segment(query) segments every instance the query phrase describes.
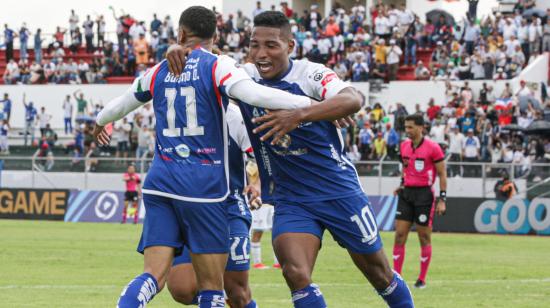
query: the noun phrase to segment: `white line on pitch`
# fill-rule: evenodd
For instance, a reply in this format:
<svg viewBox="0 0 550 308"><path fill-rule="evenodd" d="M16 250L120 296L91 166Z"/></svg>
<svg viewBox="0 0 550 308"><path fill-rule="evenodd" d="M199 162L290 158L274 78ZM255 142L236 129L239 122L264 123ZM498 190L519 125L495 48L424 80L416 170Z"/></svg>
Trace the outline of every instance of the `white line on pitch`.
<svg viewBox="0 0 550 308"><path fill-rule="evenodd" d="M450 285L455 284L489 284L512 283L550 283L550 277L545 278L535 279L512 279L468 280L429 280L429 284L437 284L441 285L448 284ZM97 289L120 288L123 286L115 285L4 285L0 285L0 289ZM322 287L353 287L362 286L362 283L317 283ZM251 287L285 287L286 283L251 283ZM365 280L365 285L368 285Z"/></svg>

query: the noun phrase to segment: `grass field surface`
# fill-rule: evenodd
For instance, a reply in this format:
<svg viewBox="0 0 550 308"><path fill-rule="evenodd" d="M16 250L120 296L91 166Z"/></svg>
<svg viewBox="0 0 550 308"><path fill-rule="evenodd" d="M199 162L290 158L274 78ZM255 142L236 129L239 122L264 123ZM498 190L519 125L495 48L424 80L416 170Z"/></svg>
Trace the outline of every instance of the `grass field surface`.
<svg viewBox="0 0 550 308"><path fill-rule="evenodd" d="M141 231L141 225L127 225L0 220L0 307L114 307L124 285L142 271L142 256L134 251ZM416 307L550 307L550 237L449 234L433 234L433 257L427 280L428 288L421 290L412 289ZM346 253L326 234L314 273L314 280L321 288L329 307L384 307L384 303L355 268ZM253 296L262 308L292 307L288 290L279 269L251 270L251 284ZM417 277L419 268L419 246L416 234L411 233L407 247L404 276L411 287ZM178 307L165 289L161 294L157 295L149 307ZM264 236L263 251L265 261L272 261L269 236ZM393 233L382 233L387 253L391 253Z"/></svg>

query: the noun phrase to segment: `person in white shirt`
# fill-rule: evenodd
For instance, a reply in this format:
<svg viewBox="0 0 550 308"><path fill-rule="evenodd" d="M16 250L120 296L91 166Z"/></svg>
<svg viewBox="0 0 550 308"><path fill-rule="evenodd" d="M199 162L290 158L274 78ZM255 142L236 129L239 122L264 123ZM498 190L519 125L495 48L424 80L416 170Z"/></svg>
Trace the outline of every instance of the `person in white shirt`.
<svg viewBox="0 0 550 308"><path fill-rule="evenodd" d="M529 51L531 55L539 52L540 37L542 36L542 31L541 20L538 18L534 18L534 20L529 24L528 31Z"/></svg>
<svg viewBox="0 0 550 308"><path fill-rule="evenodd" d="M323 64L327 63L328 60L330 55L330 51L332 47L332 44L330 39L324 35L320 35L320 38L318 42L318 47L320 54L322 58Z"/></svg>
<svg viewBox="0 0 550 308"><path fill-rule="evenodd" d="M516 36L517 34L517 29L515 25L516 24L513 24L511 19L509 18L507 18L502 28L503 38L505 41L511 39L512 36Z"/></svg>
<svg viewBox="0 0 550 308"><path fill-rule="evenodd" d="M477 136L474 136L474 129L468 129L466 138L463 141L462 150L463 148L463 158L465 162L478 162L480 157L480 150L481 144ZM475 166L465 166L465 175L473 176L474 177L478 176L479 167Z"/></svg>
<svg viewBox="0 0 550 308"><path fill-rule="evenodd" d="M67 95L63 103L64 119L64 128L65 134L68 134L72 133L73 129L72 122L73 109L73 105L70 100L70 95Z"/></svg>
<svg viewBox="0 0 550 308"><path fill-rule="evenodd" d="M265 11L261 6L261 1L257 1L256 3L256 7L252 13L252 17L254 18L255 17L261 13Z"/></svg>
<svg viewBox="0 0 550 308"><path fill-rule="evenodd" d="M443 125L442 121L436 120L436 122L434 126L430 129L430 138L434 141L439 144L441 144L445 142L445 125Z"/></svg>
<svg viewBox="0 0 550 308"><path fill-rule="evenodd" d="M155 119L154 110L151 104L146 104L143 106L144 107L139 109L139 115L141 119L141 126L145 125L149 128L153 128Z"/></svg>
<svg viewBox="0 0 550 308"><path fill-rule="evenodd" d="M389 20L386 13L383 13L376 18L375 23L375 34L380 37L384 39L388 39L390 34L390 29Z"/></svg>
<svg viewBox="0 0 550 308"><path fill-rule="evenodd" d="M3 78L5 83L8 84L13 84L18 81L18 80L20 76L20 70L18 64L13 60L15 59L10 59L6 67Z"/></svg>
<svg viewBox="0 0 550 308"><path fill-rule="evenodd" d="M306 32L306 38L303 42L303 53L302 53L304 56L308 54L313 48L313 47L316 43L316 42L312 37L312 35L310 31Z"/></svg>
<svg viewBox="0 0 550 308"><path fill-rule="evenodd" d="M519 40L513 35L512 35L509 40L505 40L504 42L504 46L506 46L506 55L510 57L512 57L515 51L517 46L521 47L521 44Z"/></svg>
<svg viewBox="0 0 550 308"><path fill-rule="evenodd" d="M51 115L46 113L45 107L41 107L41 110L37 117L39 124L40 131L41 135L41 137L44 137L45 129L52 117Z"/></svg>
<svg viewBox="0 0 550 308"><path fill-rule="evenodd" d="M117 143L117 147L115 155L117 159L119 158L123 156L124 158L128 158L129 145L130 139L130 134L132 127L128 122L126 117L122 119L122 122L118 122L114 124L113 131L113 138ZM122 160L120 163L125 164ZM117 160L117 164L119 161Z"/></svg>
<svg viewBox="0 0 550 308"><path fill-rule="evenodd" d="M73 33L78 25L79 21L79 17L75 12L74 10L71 10L71 14L69 20L69 28L71 37L73 37Z"/></svg>
<svg viewBox="0 0 550 308"><path fill-rule="evenodd" d="M452 131L448 134L449 140L449 150L450 156L449 161L453 162L457 162L457 163L462 161L462 149L465 136L460 132L458 125L452 126ZM461 169L459 165L450 165L449 170L449 176L454 176L461 175Z"/></svg>
<svg viewBox="0 0 550 308"><path fill-rule="evenodd" d="M233 28L230 33L227 36L227 45L230 47L231 51L236 51L239 46L240 40L240 36Z"/></svg>
<svg viewBox="0 0 550 308"><path fill-rule="evenodd" d="M396 45L396 41L392 38L389 43L390 43L389 47L386 50L386 56L387 54L386 60L388 65L389 73L389 80L396 80L396 77L399 66L400 58L403 52L402 51L400 47Z"/></svg>
<svg viewBox="0 0 550 308"><path fill-rule="evenodd" d="M80 59L80 61L78 65L78 73L82 83L86 83L90 81L89 75L88 77L90 71L88 63L87 63L82 59Z"/></svg>

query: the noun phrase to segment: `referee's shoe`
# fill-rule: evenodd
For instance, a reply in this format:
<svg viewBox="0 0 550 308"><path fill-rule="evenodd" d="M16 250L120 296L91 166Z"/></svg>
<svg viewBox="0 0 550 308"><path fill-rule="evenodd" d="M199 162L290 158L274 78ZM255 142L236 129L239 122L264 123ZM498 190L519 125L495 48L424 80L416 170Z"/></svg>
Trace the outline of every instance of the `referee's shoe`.
<svg viewBox="0 0 550 308"><path fill-rule="evenodd" d="M415 282L414 287L414 288L421 289L427 288L426 287L426 283L423 281L419 279Z"/></svg>

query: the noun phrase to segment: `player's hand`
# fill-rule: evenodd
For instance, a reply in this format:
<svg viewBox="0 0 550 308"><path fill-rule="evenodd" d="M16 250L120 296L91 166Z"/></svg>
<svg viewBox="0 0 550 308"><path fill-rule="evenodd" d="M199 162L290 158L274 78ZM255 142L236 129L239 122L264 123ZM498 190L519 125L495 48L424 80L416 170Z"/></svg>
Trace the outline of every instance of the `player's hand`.
<svg viewBox="0 0 550 308"><path fill-rule="evenodd" d="M333 121L333 123L336 127L340 129L342 128L346 128L354 125L355 123L354 119L350 116L347 117Z"/></svg>
<svg viewBox="0 0 550 308"><path fill-rule="evenodd" d="M393 194L394 196L398 196L401 191L401 190L404 188L400 186L399 188L398 186L398 188L394 190Z"/></svg>
<svg viewBox="0 0 550 308"><path fill-rule="evenodd" d="M302 114L301 109L297 109L293 110L284 110L268 111L265 115L252 119L252 123L263 123L252 131L256 134L270 128L272 128L259 138L263 141L267 140L272 137L273 137L271 144L274 145L289 132L297 128L302 121Z"/></svg>
<svg viewBox="0 0 550 308"><path fill-rule="evenodd" d="M251 210L255 210L260 208L262 205L262 201L260 197L260 192L252 185L247 185L244 190L243 193L248 197L249 203Z"/></svg>
<svg viewBox="0 0 550 308"><path fill-rule="evenodd" d="M441 216L442 215L444 215L446 211L446 203L442 200L440 199L437 204L436 207L436 213Z"/></svg>
<svg viewBox="0 0 550 308"><path fill-rule="evenodd" d="M110 142L110 136L107 131L106 131L104 126L98 125L96 122L93 133L94 140L100 145L108 145Z"/></svg>
<svg viewBox="0 0 550 308"><path fill-rule="evenodd" d="M185 48L178 44L172 44L168 49L166 54L166 58L168 62L168 66L170 73L176 76L180 75L182 73L186 63L187 55L193 50L190 48Z"/></svg>

